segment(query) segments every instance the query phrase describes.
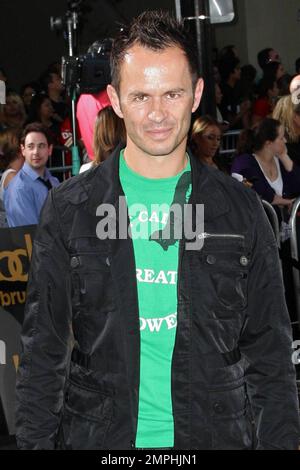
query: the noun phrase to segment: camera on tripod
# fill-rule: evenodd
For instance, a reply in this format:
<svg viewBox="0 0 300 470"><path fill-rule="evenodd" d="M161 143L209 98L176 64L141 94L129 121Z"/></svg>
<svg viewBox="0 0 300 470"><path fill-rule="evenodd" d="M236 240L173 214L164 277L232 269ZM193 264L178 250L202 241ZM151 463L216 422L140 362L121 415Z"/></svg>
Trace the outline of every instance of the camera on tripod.
<svg viewBox="0 0 300 470"><path fill-rule="evenodd" d="M79 17L82 17L89 9L85 0L68 0L68 10L64 16L55 18L51 16L50 21L51 30L66 30L66 37L68 38L69 50L69 56L62 57L62 81L69 95L72 96L74 92L78 95L83 93L88 94L96 94L107 86L110 82L111 77L110 72L109 58L112 42L109 38L94 42L89 48L86 54L76 54L77 50L77 40Z"/></svg>
<svg viewBox="0 0 300 470"><path fill-rule="evenodd" d="M111 79L109 57L109 50L104 47L107 40L102 41L103 48L99 48L99 52L89 52L85 55L62 57L62 81L67 90L75 90L78 95L83 93L90 94L95 94L99 92L103 89L110 83Z"/></svg>

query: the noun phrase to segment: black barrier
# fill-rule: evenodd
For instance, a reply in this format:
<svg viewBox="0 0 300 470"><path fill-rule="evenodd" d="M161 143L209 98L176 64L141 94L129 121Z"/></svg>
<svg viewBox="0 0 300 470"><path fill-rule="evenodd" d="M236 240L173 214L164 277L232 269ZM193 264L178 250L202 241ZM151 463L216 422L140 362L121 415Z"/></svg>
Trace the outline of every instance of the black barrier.
<svg viewBox="0 0 300 470"><path fill-rule="evenodd" d="M35 233L36 226L26 226L10 229L8 228L0 229L0 437L6 434L13 435L15 430L14 419L16 372L19 364L20 344L20 337L24 314L24 306L26 298L26 287L28 278L28 274L32 253L32 245Z"/></svg>

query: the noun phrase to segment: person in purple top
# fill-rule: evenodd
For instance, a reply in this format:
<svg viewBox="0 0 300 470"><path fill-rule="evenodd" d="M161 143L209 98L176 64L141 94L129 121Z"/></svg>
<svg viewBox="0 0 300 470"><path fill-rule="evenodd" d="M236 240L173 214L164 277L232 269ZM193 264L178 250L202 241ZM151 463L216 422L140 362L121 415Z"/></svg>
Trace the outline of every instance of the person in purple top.
<svg viewBox="0 0 300 470"><path fill-rule="evenodd" d="M266 118L254 129L245 131L241 134L237 149L238 154L233 163L231 170L231 174L239 174L253 184L253 189L258 193L260 197L273 205L277 208L285 207L290 208L295 198L300 195L300 169L295 165L288 155L286 145L286 140L284 134L284 129L280 122L274 119Z"/></svg>

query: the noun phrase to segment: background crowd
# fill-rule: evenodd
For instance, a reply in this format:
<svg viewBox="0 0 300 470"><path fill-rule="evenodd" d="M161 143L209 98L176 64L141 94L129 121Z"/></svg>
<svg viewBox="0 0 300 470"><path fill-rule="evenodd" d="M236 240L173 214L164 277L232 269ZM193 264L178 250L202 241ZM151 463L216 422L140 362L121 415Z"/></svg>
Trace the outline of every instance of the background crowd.
<svg viewBox="0 0 300 470"><path fill-rule="evenodd" d="M300 73L300 58L296 59L294 74L287 73L278 52L272 48L262 49L257 56L257 67L251 64L241 65L236 48L229 44L215 55L212 79L215 83L216 116L200 115L196 116L190 132L190 148L206 164L227 172L254 189L264 199L275 206L280 219L285 220L296 197L300 195L300 105L292 99L291 86L294 77ZM72 144L71 115L71 104L62 83L60 63L54 63L49 65L39 78L23 85L19 92L10 88L6 72L0 68L0 78L6 82L6 104L0 107L0 170L2 174L0 186L0 223L2 227L31 224L33 219L27 218L23 204L21 211L25 212L22 222L12 222L16 218L6 214L4 210L18 210L16 202L20 187L12 182L24 164L32 168L34 157L27 157L23 139L28 133L28 126L39 123L51 150L40 175L44 179L46 167L55 168L52 172L61 181L70 176L70 171L61 168L71 166L71 154L69 149ZM114 114L105 90L101 90L97 95L80 95L77 105L77 132L83 171L102 162L120 141L125 141L125 130L122 121ZM222 156L218 153L224 137L229 131L236 131L235 147L231 155ZM27 204L36 206L36 194L32 194L32 202L28 197ZM44 180L38 189L46 197ZM38 217L41 205L36 211Z"/></svg>

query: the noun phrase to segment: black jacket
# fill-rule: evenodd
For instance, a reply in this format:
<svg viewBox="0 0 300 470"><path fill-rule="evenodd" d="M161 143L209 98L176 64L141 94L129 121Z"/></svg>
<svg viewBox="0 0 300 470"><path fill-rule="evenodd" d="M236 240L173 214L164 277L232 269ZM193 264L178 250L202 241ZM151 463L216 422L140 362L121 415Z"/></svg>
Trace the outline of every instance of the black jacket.
<svg viewBox="0 0 300 470"><path fill-rule="evenodd" d="M119 449L133 449L135 445L139 395L140 337L134 253L131 239L101 240L96 236L97 208L101 203L117 204L122 191L118 176L119 149L111 157L100 166L74 178L52 190L44 207L34 246L22 342L24 348L17 383L17 437L20 448ZM275 241L261 205L255 194L230 178L199 163L191 156L193 188L191 202L205 205L205 224L204 247L199 250L186 250L184 239L180 244L178 276L178 323L172 363L172 396L176 449L295 449L298 445L298 408L294 368L291 361L292 341Z"/></svg>

